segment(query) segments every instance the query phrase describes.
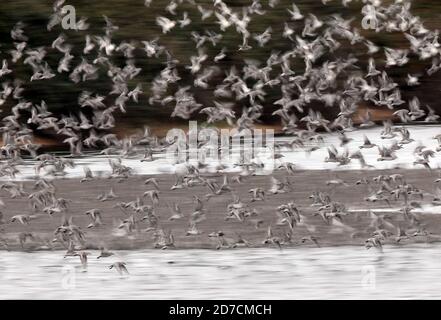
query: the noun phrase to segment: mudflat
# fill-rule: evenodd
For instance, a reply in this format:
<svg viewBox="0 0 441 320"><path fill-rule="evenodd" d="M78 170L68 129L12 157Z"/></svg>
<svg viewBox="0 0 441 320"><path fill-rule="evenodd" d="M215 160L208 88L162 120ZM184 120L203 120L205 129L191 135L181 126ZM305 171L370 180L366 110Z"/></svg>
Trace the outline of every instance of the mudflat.
<svg viewBox="0 0 441 320"><path fill-rule="evenodd" d="M63 216L72 217L72 222L84 232L85 241L81 248L135 249L159 247L156 235L158 230L173 234L174 244L170 249L217 248L219 237L208 237L210 233L222 231L225 242L224 248L246 245L253 247L269 246L278 247L273 244L264 244L270 225L273 236L282 239L282 248L318 245L304 237L314 236L319 246L364 245L366 240L372 236L374 219L369 210L373 210L377 216L386 215L386 227L391 234L383 240L385 244L403 245L407 243L439 241L441 234L441 214L436 214L436 207L431 208L430 214L416 208L412 211L417 218L419 225L411 224L399 210L405 206L403 199L394 200L389 194L390 202L381 201L371 202L364 200L380 188L371 178L381 175L402 174L406 181L421 191L423 195L409 195L409 201L414 201L423 207L431 205L436 187L434 180L438 177L432 172L425 170L395 170L353 171L297 171L291 175L284 171L276 171L270 176L248 176L243 178L241 183L233 181L234 174L227 174L231 191L205 197L211 192L204 184L170 190L176 179L174 175L134 176L124 180L102 178L81 183L79 179L58 179L53 181L56 188L55 197L70 200L67 212L50 214L32 210L28 196L13 198L4 190L0 191L4 204L2 209L3 223L0 227L0 247L11 250L49 250L66 249L60 241L54 241L54 231L62 224ZM327 192L333 201L344 205L346 213L334 223L325 221L318 213L319 206L311 206L313 202L309 197L315 191ZM152 206L154 214L158 217L158 225L150 229L147 220L142 220L145 214L120 209L116 203L134 201L139 197L147 205ZM280 223L276 207L293 201L301 215L301 223L291 229L289 225ZM236 198L257 214L240 220L234 217L227 218L227 207ZM200 234L188 235L190 217L196 206L195 195L202 200L206 219L196 224ZM291 187L283 193L270 194L271 176L283 182L287 177ZM156 189L153 185L143 183L149 177L155 177L159 184L159 204L154 204L148 195L143 197L144 192ZM91 219L85 212L95 208L101 211L102 225L90 228ZM128 233L122 228L118 228L123 220L128 219L132 214L135 222L135 229ZM253 201L249 189L260 187L265 191L264 200ZM11 222L13 216L23 214L32 215L28 225L17 221ZM170 221L174 204L178 204L183 214L181 219ZM397 243L394 239L398 226L410 236ZM107 201L97 199L100 194L109 192L111 187L117 197ZM220 186L223 181L223 174L200 174L204 178L216 179ZM34 192L34 182L23 182L25 192ZM364 184L357 185L356 181L364 177L371 181L371 187ZM21 246L20 235L24 233L31 233L33 237L27 239ZM414 235L421 227L427 232L426 236ZM340 184L326 183L337 179L342 180Z"/></svg>

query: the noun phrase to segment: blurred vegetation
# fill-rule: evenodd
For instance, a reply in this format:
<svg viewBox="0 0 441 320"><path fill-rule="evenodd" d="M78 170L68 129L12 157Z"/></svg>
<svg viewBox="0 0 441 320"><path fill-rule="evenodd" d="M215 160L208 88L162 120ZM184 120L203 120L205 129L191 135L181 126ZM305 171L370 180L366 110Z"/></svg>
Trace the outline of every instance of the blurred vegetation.
<svg viewBox="0 0 441 320"><path fill-rule="evenodd" d="M140 41L151 40L160 37L159 44L165 46L179 62L178 67L179 75L183 78L178 85L182 86L192 84L193 78L185 67L190 64L190 56L196 54L195 43L191 38L191 32L196 31L203 35L206 29L220 33L219 26L214 15L202 22L200 13L195 7L186 2L179 4L175 17L165 10L170 1L154 0L149 8L144 6L144 0L74 0L64 2L76 8L77 18L86 17L90 27L85 31L62 30L60 24L50 31L46 28L49 17L52 13L53 0L2 0L0 4L0 57L10 59L9 50L15 48L9 32L19 20L25 23L25 34L29 37L28 48L50 47L53 41L62 33L67 37L67 43L73 45L72 53L75 57L70 67L78 66L83 56L90 62L98 56L96 50L87 55L83 55L86 34L103 36L105 23L103 18L105 14L120 29L112 35L112 41L117 44L123 41L133 41L137 46L134 63L143 70L130 85L134 87L141 82L144 93L140 98L139 104L129 103L126 114L116 113L117 124L124 127L141 127L145 124L171 126L173 122L178 123L179 119L169 119L173 106L150 105L148 101L151 81L164 67L164 58L147 58ZM292 0L281 0L275 8L270 8L265 0L262 3L267 14L260 16L254 14L248 28L251 33L262 33L268 26L272 27L272 40L262 49L254 41L250 40L253 49L245 52L236 50L243 40L232 26L224 32L222 41L216 47L205 45L210 61L223 47L227 48L227 58L217 65L223 70L227 70L234 65L240 68L246 59L257 59L264 63L273 50L282 52L292 48L293 44L282 36L285 21L289 21L289 14L286 9L291 8ZM29 82L32 71L30 67L20 63L13 66L14 71L7 79L13 81L19 79L24 81L24 97L35 104L45 99L50 110L56 113L68 114L78 109L78 96L84 90L104 95L111 91L111 82L102 69L99 79L76 84L70 81L68 73L57 74L54 79ZM430 77L425 75L420 79L421 86L409 88L404 84L407 73L423 73L432 61L421 62L413 56L411 64L388 71L393 79L402 85L404 99L417 94L423 103L427 103L436 109L438 100L440 77L436 74ZM341 14L345 19L354 18L352 25L360 28L360 13L361 3L351 3L348 8L343 7L340 1L335 0L326 6L319 0L294 1L304 14L312 13L320 19L333 14ZM433 30L440 27L441 1L429 0L420 0L412 2L412 13L421 17L426 27ZM408 47L408 43L401 33L386 34L360 30L361 33L377 44L393 48ZM183 11L187 11L193 23L181 29L178 25L169 33L164 35L154 19L159 15L174 19L182 19ZM331 56L326 56L316 63L321 64L326 58L335 59L339 55L346 56L352 54L362 61L362 66L366 64L366 48L362 45L353 46L343 42L343 46ZM269 116L274 109L273 102L280 98L280 90L275 88L266 95L264 122L278 121L277 117ZM193 91L198 101L205 105L212 105L213 95L213 87L206 90L198 88ZM50 48L45 59L54 71L63 54ZM237 11L243 6L251 4L252 0L224 0L227 5ZM115 52L110 59L118 67L124 67L126 59L119 53ZM207 9L212 8L213 0L196 0L197 4ZM300 60L292 65L294 71L301 73L304 63ZM289 22L297 32L301 33L303 22ZM329 116L339 112L328 108L322 112ZM384 51L377 54L377 61L384 60ZM5 104L3 111L13 105Z"/></svg>

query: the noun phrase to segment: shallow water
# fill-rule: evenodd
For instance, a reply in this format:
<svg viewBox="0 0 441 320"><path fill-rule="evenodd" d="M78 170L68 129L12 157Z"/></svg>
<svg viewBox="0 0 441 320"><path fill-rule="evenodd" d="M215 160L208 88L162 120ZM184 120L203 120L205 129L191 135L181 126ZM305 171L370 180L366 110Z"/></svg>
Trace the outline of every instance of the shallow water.
<svg viewBox="0 0 441 320"><path fill-rule="evenodd" d="M324 134L324 143L317 145L321 148L307 155L304 148L298 148L293 151L285 149L277 152L285 156L280 160L276 160L275 165L279 166L281 162L288 161L294 163L298 169L311 170L331 169L336 170L348 170L361 169L359 161L354 159L347 165L339 165L335 163L325 163L324 160L328 155L326 147L332 144L336 146L341 154L346 147L350 153L360 150L359 146L363 143L363 136L367 135L371 142L381 146L390 146L393 142L401 140L399 135L393 139L381 139L380 134L382 127L376 127L368 129L348 132L347 136L353 139L344 148L339 146L340 142L336 133ZM411 125L407 127L415 141L402 146L404 147L396 152L398 159L391 161L376 161L379 156L377 147L369 149L360 149L368 165L372 165L377 169L390 169L398 166L402 168L424 168L420 166L414 167L413 163L415 159L414 150L420 143L433 150L438 146L437 142L433 137L441 132L440 125L426 125L422 126ZM141 149L138 155L122 159L123 164L132 168L135 174L150 174L173 173L183 165L174 165L164 154L154 154L154 161L142 163L143 153ZM110 174L110 168L108 160L117 157L92 154L74 159L76 167L72 169L68 168L64 177L68 178L83 177L83 166L87 165L94 174ZM35 177L34 161L26 161L24 165L17 166L20 171L16 179L30 179ZM233 167L239 158L239 149L231 151L231 161L226 162L229 168L225 172L240 171L240 167ZM441 166L441 155L437 153L429 162L433 169ZM206 170L212 171L219 162L206 160L209 165ZM258 159L269 167L270 163L265 155ZM291 140L291 138L279 137L274 139L278 142ZM2 177L4 181L9 177ZM44 169L41 174L45 174Z"/></svg>
<svg viewBox="0 0 441 320"><path fill-rule="evenodd" d="M63 258L63 252L37 252L33 253L0 252L0 299L7 299L362 299L392 299L424 299L441 298L441 281L439 275L441 271L440 245L427 244L395 247L385 247L383 253L373 249L367 250L362 247L304 248L288 249L241 249L220 251L208 250L163 250L118 251L117 256L96 260L97 252L91 251L87 271L83 271L78 257ZM126 261L130 275L122 276L107 267L115 261Z"/></svg>

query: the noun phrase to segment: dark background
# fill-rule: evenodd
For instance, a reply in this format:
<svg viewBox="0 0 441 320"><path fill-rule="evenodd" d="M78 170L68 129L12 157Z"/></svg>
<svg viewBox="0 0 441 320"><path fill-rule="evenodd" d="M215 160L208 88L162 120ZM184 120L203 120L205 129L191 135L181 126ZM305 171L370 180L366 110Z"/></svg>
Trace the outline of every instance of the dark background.
<svg viewBox="0 0 441 320"><path fill-rule="evenodd" d="M87 56L82 53L86 34L103 35L105 23L102 15L108 16L119 29L112 37L113 42L118 44L122 41L134 41L138 48L135 52L135 64L143 70L131 84L132 88L141 82L145 94L140 97L139 104L129 102L126 115L120 112L116 114L117 126L116 131L129 131L147 124L154 128L165 128L188 125L186 121L169 117L173 109L173 105L150 105L148 101L151 81L164 67L164 58L147 58L142 49L141 41L160 37L160 44L165 46L180 62L178 66L179 73L182 78L180 85L192 84L193 78L183 66L190 64L190 56L196 53L195 44L191 39L191 31L197 31L202 34L206 30L220 31L214 15L205 21L201 21L201 15L195 7L187 3L179 4L176 17L164 10L169 1L154 0L149 8L144 6L144 0L102 0L98 1L82 0L68 1L63 5L70 4L76 8L77 18L86 17L90 27L85 31L62 30L60 24L51 31L47 31L46 26L52 10L53 1L45 0L0 1L0 57L10 59L9 50L13 48L13 42L10 36L10 30L19 20L25 23L25 34L29 37L28 48L47 47L62 33L67 37L67 43L74 45L72 52L75 58L70 66L78 65L84 55L90 63L97 55L95 50ZM286 51L292 47L292 43L282 37L284 22L289 20L289 14L285 8L291 8L292 1L281 0L276 8L268 8L267 1L261 1L267 13L262 16L254 15L249 27L250 33L261 33L269 26L273 27L272 38L266 47L260 49L255 42L250 41L253 50L238 53L237 48L242 39L232 26L224 32L222 42L214 49L211 44L205 45L210 61L225 46L228 50L228 56L218 65L226 71L233 65L242 67L244 59L252 58L260 60L264 63L272 51ZM78 109L78 96L81 91L88 90L105 96L111 89L111 82L104 74L97 80L75 84L70 81L67 73L59 74L53 79L42 81L28 82L33 70L28 66L20 63L13 65L14 73L8 76L8 80L21 79L25 81L25 98L35 104L44 99L53 113L68 114ZM389 75L401 85L404 101L417 95L423 104L428 104L439 113L440 75L427 76L424 71L431 65L431 59L423 61L411 56L411 62L402 68L392 68L388 70ZM340 1L334 1L325 6L318 0L295 1L303 14L312 13L321 18L337 13L346 18L354 18L352 25L360 29L361 34L366 36L376 44L393 48L409 48L408 42L401 33L396 32L391 34L362 30L361 25L360 3L351 3L348 9L342 6ZM426 27L432 30L436 29L441 22L441 1L429 0L413 1L412 14L420 16ZM154 20L159 15L180 20L184 11L188 12L192 24L182 29L178 26L164 36ZM277 87L267 93L262 120L264 125L277 125L279 118L270 115L275 109L273 102L280 98L280 91ZM352 46L348 43L342 42L342 47L330 58L334 59L339 55L346 56L350 53L360 59L360 65L365 66L367 62L366 50L363 45ZM207 106L212 105L213 89L223 78L219 78L218 83L213 82L208 89L193 89L197 101ZM410 88L405 85L405 78L408 73L422 74L420 86ZM62 54L51 49L45 59L55 72ZM340 111L335 108L325 108L320 105L312 105L329 118L334 116ZM226 1L227 5L238 10L245 5L249 5L251 1L238 0ZM114 53L111 59L116 65L124 66L125 58L119 53ZM378 120L390 116L390 111L378 110L373 114ZM383 49L374 56L380 69L384 62L384 52ZM207 9L212 8L213 0L200 0L196 2ZM300 34L303 27L303 21L291 23ZM293 70L302 73L303 63L292 64ZM2 108L4 117L13 104L6 103ZM242 107L238 102L237 109L241 111Z"/></svg>

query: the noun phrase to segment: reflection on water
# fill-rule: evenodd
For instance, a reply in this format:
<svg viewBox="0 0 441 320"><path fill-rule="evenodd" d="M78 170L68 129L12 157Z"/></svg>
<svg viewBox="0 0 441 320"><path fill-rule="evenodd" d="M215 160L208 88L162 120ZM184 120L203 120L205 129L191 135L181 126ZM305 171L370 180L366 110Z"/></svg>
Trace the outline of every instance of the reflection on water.
<svg viewBox="0 0 441 320"><path fill-rule="evenodd" d="M161 251L156 250L124 251L117 252L117 256L96 260L97 252L91 251L87 272L83 271L78 257L63 258L63 252L38 252L34 253L0 252L0 298L5 299L155 299L311 299L403 298L441 298L441 282L439 275L441 270L440 245L408 245L400 247L386 247L383 253L361 247L301 248L280 251L276 249L244 249L220 251L192 250ZM130 276L122 276L107 267L115 261L126 261Z"/></svg>

